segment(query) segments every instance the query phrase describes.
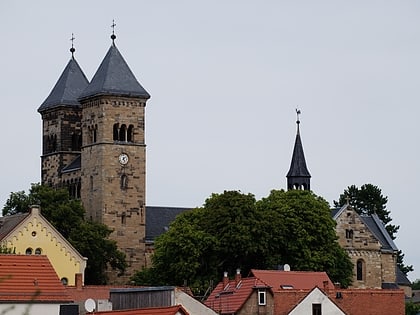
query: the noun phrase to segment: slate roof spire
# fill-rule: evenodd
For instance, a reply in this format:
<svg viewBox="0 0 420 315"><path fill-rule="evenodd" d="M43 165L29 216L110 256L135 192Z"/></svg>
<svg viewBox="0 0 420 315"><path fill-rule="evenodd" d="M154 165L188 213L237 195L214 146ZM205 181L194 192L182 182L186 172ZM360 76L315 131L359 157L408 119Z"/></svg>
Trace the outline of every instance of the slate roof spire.
<svg viewBox="0 0 420 315"><path fill-rule="evenodd" d="M127 97L136 97L145 99L149 99L150 97L149 93L145 90L137 80L119 51L116 46L115 43L116 36L114 32L115 23L113 21L112 29L113 27L113 32L111 36L112 44L90 83L87 87L81 94L79 98L80 101L89 98L97 96L108 95Z"/></svg>
<svg viewBox="0 0 420 315"><path fill-rule="evenodd" d="M52 90L49 95L37 110L41 113L52 108L65 107L81 107L78 99L83 90L88 86L89 82L79 65L74 57L75 49L73 45L74 37L72 33L72 46L70 49L72 56Z"/></svg>
<svg viewBox="0 0 420 315"><path fill-rule="evenodd" d="M299 116L302 112L298 109L296 109L297 117L297 122L296 120L297 127L297 131L293 153L290 168L286 176L287 178L287 184L288 190L293 189L297 189L310 190L310 180L311 176L306 165L306 162L304 154L303 147L300 135L300 121Z"/></svg>

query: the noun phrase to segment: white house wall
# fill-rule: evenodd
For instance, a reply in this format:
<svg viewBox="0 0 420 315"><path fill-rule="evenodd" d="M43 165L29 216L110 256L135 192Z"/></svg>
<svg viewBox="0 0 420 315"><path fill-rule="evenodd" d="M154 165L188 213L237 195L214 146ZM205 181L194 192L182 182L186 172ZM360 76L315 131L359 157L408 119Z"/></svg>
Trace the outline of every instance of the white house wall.
<svg viewBox="0 0 420 315"><path fill-rule="evenodd" d="M312 304L321 304L322 315L347 315L335 305L320 289L316 288L308 294L288 315L305 315L312 314Z"/></svg>

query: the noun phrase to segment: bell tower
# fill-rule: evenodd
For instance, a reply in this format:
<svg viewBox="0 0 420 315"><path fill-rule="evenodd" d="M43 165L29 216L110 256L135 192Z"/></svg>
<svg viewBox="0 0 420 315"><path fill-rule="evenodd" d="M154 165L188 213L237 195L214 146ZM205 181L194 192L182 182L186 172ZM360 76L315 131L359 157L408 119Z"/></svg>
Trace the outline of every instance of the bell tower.
<svg viewBox="0 0 420 315"><path fill-rule="evenodd" d="M311 176L307 168L304 154L303 147L300 135L300 121L299 116L302 112L296 108L297 118L296 122L297 126L297 132L294 147L290 168L286 176L287 178L287 186L288 190L295 189L310 190L310 180Z"/></svg>
<svg viewBox="0 0 420 315"><path fill-rule="evenodd" d="M112 44L90 83L78 98L82 109L82 116L81 125L83 140L83 145L81 149L81 180L82 184L81 195L82 202L87 214L87 218L104 224L113 230L111 238L115 240L120 250L125 253L128 267L126 276L110 281L125 283L135 270L140 270L144 266L145 210L146 145L145 140L145 109L146 103L150 96L137 80L125 61L115 44L116 37L113 31L112 37Z"/></svg>

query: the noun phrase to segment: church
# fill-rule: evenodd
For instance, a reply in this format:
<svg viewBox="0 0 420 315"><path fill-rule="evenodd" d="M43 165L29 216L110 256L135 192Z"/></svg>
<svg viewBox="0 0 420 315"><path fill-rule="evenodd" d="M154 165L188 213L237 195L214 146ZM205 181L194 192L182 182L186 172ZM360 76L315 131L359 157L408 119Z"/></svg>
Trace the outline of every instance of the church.
<svg viewBox="0 0 420 315"><path fill-rule="evenodd" d="M144 265L145 249L145 175L146 171L145 112L146 103L150 96L135 77L115 44L116 37L113 31L111 45L91 81L88 80L74 57L75 50L72 44L70 59L54 87L48 96L38 109L42 117L41 183L56 188L68 188L73 198L80 198L87 214L87 218L104 224L113 230L111 238L115 240L120 250L125 253L128 265L127 275L119 280L124 281L136 270L141 270Z"/></svg>
<svg viewBox="0 0 420 315"><path fill-rule="evenodd" d="M146 169L145 108L150 95L138 81L116 46L114 30L111 37L111 45L91 81L89 81L74 57L75 50L73 46L70 50L71 57L58 80L48 96L38 109L42 117L42 137L41 180L42 184L57 188L67 188L72 196L81 200L86 212L87 218L106 225L113 230L111 238L115 240L120 250L124 252L129 266L125 276L110 281L125 283L134 272L147 266L150 261L150 254L153 250L153 240L167 228L176 215L186 209L180 208L146 207L146 189L145 185ZM396 283L398 271L396 266L397 248L387 233L379 219L373 216L361 217L347 204L343 209L333 209L332 216L337 222L336 230L340 245L347 251L354 265L353 287L364 288L381 288L384 283ZM287 174L287 189L311 190L310 182L311 176L306 164L300 132L300 111L297 110L297 131L290 168Z"/></svg>

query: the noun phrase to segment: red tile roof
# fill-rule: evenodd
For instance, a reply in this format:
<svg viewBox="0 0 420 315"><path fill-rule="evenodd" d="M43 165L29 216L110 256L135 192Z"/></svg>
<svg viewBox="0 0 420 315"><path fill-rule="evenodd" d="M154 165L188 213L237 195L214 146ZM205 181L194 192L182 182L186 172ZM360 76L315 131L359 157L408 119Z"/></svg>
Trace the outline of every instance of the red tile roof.
<svg viewBox="0 0 420 315"><path fill-rule="evenodd" d="M225 287L223 281L218 284L212 292L205 302L205 305L209 307L215 311L221 314L232 314L238 312L249 297L252 293L254 289L259 288L268 288L268 285L258 279L254 277L250 277L246 278L242 278L238 283L236 280L229 280L228 284Z"/></svg>
<svg viewBox="0 0 420 315"><path fill-rule="evenodd" d="M189 315L189 313L180 305L176 305L178 306L164 307L159 307L139 309L126 310L104 311L95 312L95 315L152 315L156 314L161 315L175 315L179 314L184 315Z"/></svg>
<svg viewBox="0 0 420 315"><path fill-rule="evenodd" d="M329 278L326 272L297 271L268 270L257 270L253 269L250 274L271 286L273 291L283 290L287 285L290 289L305 290L303 289L310 290L317 286L323 290L326 284L330 290L334 288L333 282Z"/></svg>
<svg viewBox="0 0 420 315"><path fill-rule="evenodd" d="M72 300L68 294L47 257L43 255L12 255L0 254L0 301L15 302L54 302L58 303L63 302L71 302Z"/></svg>

